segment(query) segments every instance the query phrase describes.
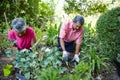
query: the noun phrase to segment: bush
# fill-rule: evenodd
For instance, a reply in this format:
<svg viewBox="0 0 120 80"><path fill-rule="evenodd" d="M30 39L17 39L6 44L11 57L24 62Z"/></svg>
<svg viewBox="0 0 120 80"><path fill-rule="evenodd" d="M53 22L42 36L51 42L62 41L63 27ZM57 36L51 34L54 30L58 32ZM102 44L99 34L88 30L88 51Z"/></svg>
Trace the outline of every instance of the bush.
<svg viewBox="0 0 120 80"><path fill-rule="evenodd" d="M100 16L97 22L96 26L96 30L98 34L98 39L101 40L102 44L103 43L104 48L107 48L108 52L108 53L112 53L114 54L112 54L112 56L118 53L119 53L120 49L119 51L120 47L120 7L116 7L118 8L114 8L105 13Z"/></svg>
<svg viewBox="0 0 120 80"><path fill-rule="evenodd" d="M36 27L40 28L42 26L47 27L45 26L47 21L54 15L54 11L53 7L49 5L49 3L41 1L42 0L16 0L18 1L12 0L2 0L0 5L0 15L1 13L0 18L0 31L1 33L5 32L7 28L6 26L6 22L4 13L6 14L8 26L10 26L12 20L17 17L21 17L25 19L28 25L32 27Z"/></svg>

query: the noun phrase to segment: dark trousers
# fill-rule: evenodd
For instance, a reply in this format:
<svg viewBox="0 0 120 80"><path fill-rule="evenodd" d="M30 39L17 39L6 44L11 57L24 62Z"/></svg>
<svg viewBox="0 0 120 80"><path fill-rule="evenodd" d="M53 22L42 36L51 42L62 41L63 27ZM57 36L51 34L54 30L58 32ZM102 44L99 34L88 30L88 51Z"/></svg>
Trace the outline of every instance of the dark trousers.
<svg viewBox="0 0 120 80"><path fill-rule="evenodd" d="M70 42L66 42L64 41L66 51L72 53L73 53L74 49L73 51L74 45L74 41ZM58 36L58 49L59 51L63 51L60 44L60 38Z"/></svg>

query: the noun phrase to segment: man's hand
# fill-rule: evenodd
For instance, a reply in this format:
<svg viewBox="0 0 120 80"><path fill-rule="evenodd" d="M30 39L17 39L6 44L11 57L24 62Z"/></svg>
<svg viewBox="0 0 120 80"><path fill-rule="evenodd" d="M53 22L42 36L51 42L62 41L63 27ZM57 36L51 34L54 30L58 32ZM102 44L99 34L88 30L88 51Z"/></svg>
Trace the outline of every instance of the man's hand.
<svg viewBox="0 0 120 80"><path fill-rule="evenodd" d="M62 56L65 61L69 60L68 59L68 55L67 51L63 51L63 55Z"/></svg>
<svg viewBox="0 0 120 80"><path fill-rule="evenodd" d="M80 58L79 60L79 55L77 54L75 54L73 60L76 60L74 61L79 62Z"/></svg>

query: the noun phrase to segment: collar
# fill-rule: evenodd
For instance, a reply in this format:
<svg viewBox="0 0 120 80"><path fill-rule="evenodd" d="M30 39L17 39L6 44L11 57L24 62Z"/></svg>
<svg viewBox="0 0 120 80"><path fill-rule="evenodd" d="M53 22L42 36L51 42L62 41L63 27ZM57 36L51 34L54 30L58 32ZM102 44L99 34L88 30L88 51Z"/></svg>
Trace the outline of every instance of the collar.
<svg viewBox="0 0 120 80"><path fill-rule="evenodd" d="M70 28L73 28L73 21L70 21Z"/></svg>

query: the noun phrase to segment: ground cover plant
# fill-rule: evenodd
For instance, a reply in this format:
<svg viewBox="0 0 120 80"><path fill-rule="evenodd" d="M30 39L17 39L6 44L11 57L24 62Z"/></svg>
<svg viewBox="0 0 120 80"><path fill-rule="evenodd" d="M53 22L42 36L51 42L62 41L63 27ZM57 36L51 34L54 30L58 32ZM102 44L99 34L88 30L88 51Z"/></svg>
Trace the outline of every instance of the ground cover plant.
<svg viewBox="0 0 120 80"><path fill-rule="evenodd" d="M60 12L59 12L61 7L57 7L54 5L59 3L58 2L63 0L51 0L48 2L45 0L25 0L27 1L21 0L6 0L8 1L3 0L5 1L0 1L1 13L0 18L1 16L0 25L0 80L16 80L16 73L20 74L21 75L28 80L97 80L95 79L102 80L118 80L120 79L118 75L116 74L120 72L119 64L120 60L119 47L119 38L120 13L120 9L119 7L115 8L111 7L109 11L108 6L115 2L113 1L118 1L119 4L119 0L112 0L112 3L102 3L101 0L96 2L92 1L92 3L88 4L90 2L87 0L82 0L83 3L77 3L76 4L77 0L73 2L73 1L66 0L69 7L70 4L70 9L64 8L63 14ZM59 30L61 26L61 22L65 20L62 19L65 18L66 20L66 16L65 12L71 13L71 9L74 9L73 14L67 14L67 18L76 15L80 13L84 15L85 17L85 23L83 26L84 31L83 40L80 50L80 61L77 65L76 63L74 68L70 68L69 66L63 64L62 57L62 52L57 51L57 38L59 34ZM7 38L7 33L9 28L9 30L11 29L10 24L11 24L11 20L16 17L22 17L26 20L28 25L32 27L35 31L37 38L37 42L30 50L24 49L20 51L15 48L11 49L11 45L12 45L17 42L15 41L10 42ZM4 69L10 68L8 67L8 65L12 66L13 73L10 75L5 77L4 74ZM86 6L90 6L88 9L88 7L81 10L77 8L81 5ZM92 17L91 18L92 21L90 23L90 19L86 20L87 16L91 15L92 16L92 13L94 17ZM102 15L98 18L97 25L93 19L97 17L99 16L97 15ZM54 10L55 8L59 9L56 12L58 16L54 15ZM57 20L56 21L57 17L59 22L56 22ZM92 23L96 24L93 27ZM62 18L58 18L63 15ZM98 14L100 12L103 14ZM42 2L45 1L47 2Z"/></svg>

